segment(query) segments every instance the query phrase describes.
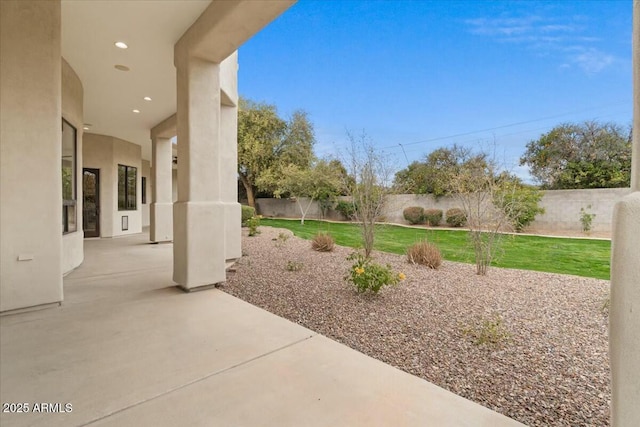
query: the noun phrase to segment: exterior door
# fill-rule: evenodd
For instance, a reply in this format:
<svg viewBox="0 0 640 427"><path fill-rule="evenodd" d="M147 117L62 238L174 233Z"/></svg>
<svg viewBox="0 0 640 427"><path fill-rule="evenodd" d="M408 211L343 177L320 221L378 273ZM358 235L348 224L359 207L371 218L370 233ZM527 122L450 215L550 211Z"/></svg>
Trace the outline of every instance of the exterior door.
<svg viewBox="0 0 640 427"><path fill-rule="evenodd" d="M83 168L83 223L84 237L100 237L100 212L99 169Z"/></svg>

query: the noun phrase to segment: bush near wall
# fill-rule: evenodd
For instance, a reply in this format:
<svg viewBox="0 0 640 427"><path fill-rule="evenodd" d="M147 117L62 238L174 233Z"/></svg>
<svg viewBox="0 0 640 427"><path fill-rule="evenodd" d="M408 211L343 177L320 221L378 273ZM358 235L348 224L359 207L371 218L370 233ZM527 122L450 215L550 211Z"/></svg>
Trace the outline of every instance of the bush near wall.
<svg viewBox="0 0 640 427"><path fill-rule="evenodd" d="M466 221L466 216L463 210L458 208L453 208L446 211L446 221L449 226L454 227L461 227L465 225Z"/></svg>
<svg viewBox="0 0 640 427"><path fill-rule="evenodd" d="M412 224L420 224L424 222L424 208L416 206L412 206L404 209L403 214L405 220Z"/></svg>
<svg viewBox="0 0 640 427"><path fill-rule="evenodd" d="M341 200L336 203L334 210L342 214L345 218L350 220L354 218L356 213L357 206L352 202Z"/></svg>
<svg viewBox="0 0 640 427"><path fill-rule="evenodd" d="M443 211L440 209L426 209L424 212L424 219L427 224L431 226L438 226L442 220L443 216Z"/></svg>
<svg viewBox="0 0 640 427"><path fill-rule="evenodd" d="M246 222L251 218L255 216L255 208L249 206L243 205L241 207L241 220L242 226L246 226Z"/></svg>

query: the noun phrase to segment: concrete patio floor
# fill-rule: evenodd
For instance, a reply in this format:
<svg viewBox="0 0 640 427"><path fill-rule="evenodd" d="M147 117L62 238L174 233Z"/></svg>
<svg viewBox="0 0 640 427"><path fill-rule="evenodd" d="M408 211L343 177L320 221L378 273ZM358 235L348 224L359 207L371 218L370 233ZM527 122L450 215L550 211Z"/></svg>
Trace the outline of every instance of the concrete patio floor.
<svg viewBox="0 0 640 427"><path fill-rule="evenodd" d="M47 403L72 404L70 413L0 413L1 426L77 426L81 425L148 426L519 426L523 425L519 423L279 317L215 289L187 294L175 288L172 279L172 244L150 245L147 232L122 238L85 240L85 262L64 279L65 302L59 307L0 317L0 400L4 403Z"/></svg>

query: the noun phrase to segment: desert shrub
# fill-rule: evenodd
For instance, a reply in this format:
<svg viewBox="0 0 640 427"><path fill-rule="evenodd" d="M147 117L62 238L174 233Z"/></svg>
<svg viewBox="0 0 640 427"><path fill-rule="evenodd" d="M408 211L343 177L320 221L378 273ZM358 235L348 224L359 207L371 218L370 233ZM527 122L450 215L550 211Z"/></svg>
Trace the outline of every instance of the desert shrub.
<svg viewBox="0 0 640 427"><path fill-rule="evenodd" d="M303 266L303 263L298 261L293 261L289 260L284 268L288 271L292 272L296 272L302 270Z"/></svg>
<svg viewBox="0 0 640 427"><path fill-rule="evenodd" d="M449 226L454 227L460 227L466 224L466 216L463 210L458 208L452 208L446 211L446 221Z"/></svg>
<svg viewBox="0 0 640 427"><path fill-rule="evenodd" d="M280 232L277 238L271 239L275 241L275 246L279 248L280 248L284 247L287 241L290 237L290 235L284 232Z"/></svg>
<svg viewBox="0 0 640 427"><path fill-rule="evenodd" d="M354 252L346 259L354 262L351 268L345 277L346 281L352 283L356 288L357 292L361 293L370 292L376 295L382 287L394 285L405 279L404 273L395 273L389 264L383 265L373 262L371 258L367 258L362 252Z"/></svg>
<svg viewBox="0 0 640 427"><path fill-rule="evenodd" d="M330 234L326 233L317 233L313 238L311 244L313 250L321 252L329 252L333 250L335 243L333 238Z"/></svg>
<svg viewBox="0 0 640 427"><path fill-rule="evenodd" d="M442 220L443 216L443 211L440 209L426 209L424 212L424 219L427 224L431 226L435 226L439 225Z"/></svg>
<svg viewBox="0 0 640 427"><path fill-rule="evenodd" d="M249 228L249 236L254 236L260 233L258 229L262 217L263 216L259 215L258 216L254 216L247 220L246 223Z"/></svg>
<svg viewBox="0 0 640 427"><path fill-rule="evenodd" d="M493 202L495 206L503 211L516 232L521 232L524 228L532 223L537 215L545 213L545 209L539 206L539 204L543 196L543 192L533 187L520 184L516 182L506 181L501 183L495 192Z"/></svg>
<svg viewBox="0 0 640 427"><path fill-rule="evenodd" d="M247 221L251 218L255 216L255 208L254 208L250 206L242 205L241 208L241 220L242 226L246 226Z"/></svg>
<svg viewBox="0 0 640 427"><path fill-rule="evenodd" d="M587 233L591 232L592 222L596 215L587 211L589 209L591 209L591 205L587 205L587 209L581 208L580 211L580 222L581 220L582 228L583 232Z"/></svg>
<svg viewBox="0 0 640 427"><path fill-rule="evenodd" d="M424 265L430 268L436 269L442 264L442 257L440 251L436 246L425 241L421 241L414 244L407 249L407 259L409 263Z"/></svg>
<svg viewBox="0 0 640 427"><path fill-rule="evenodd" d="M334 209L342 214L345 218L349 219L353 219L355 215L357 210L357 206L352 202L341 200L336 203L336 205Z"/></svg>
<svg viewBox="0 0 640 427"><path fill-rule="evenodd" d="M405 220L412 224L421 224L424 220L424 208L416 206L412 206L404 209L403 214Z"/></svg>
<svg viewBox="0 0 640 427"><path fill-rule="evenodd" d="M485 345L498 346L511 339L511 335L504 325L502 319L498 314L492 319L480 319L475 325L464 327L462 330L463 334L471 337L475 345Z"/></svg>

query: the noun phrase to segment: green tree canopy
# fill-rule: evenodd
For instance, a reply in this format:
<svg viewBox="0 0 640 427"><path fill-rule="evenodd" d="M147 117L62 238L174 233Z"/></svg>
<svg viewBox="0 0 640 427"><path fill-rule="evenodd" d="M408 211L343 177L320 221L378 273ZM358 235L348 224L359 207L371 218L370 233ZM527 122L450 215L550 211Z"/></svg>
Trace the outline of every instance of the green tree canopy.
<svg viewBox="0 0 640 427"><path fill-rule="evenodd" d="M301 213L301 223L304 224L304 220L309 208L314 200L325 206L333 202L341 192L344 173L344 168L339 161L318 160L313 162L312 167L304 169L292 163L290 163L283 168L280 179L277 182L277 187L273 194L277 197L286 196L295 198ZM308 198L306 205L303 205L301 198Z"/></svg>
<svg viewBox="0 0 640 427"><path fill-rule="evenodd" d="M396 173L394 181L394 191L418 194L432 194L438 198L450 192L450 184L452 177L460 173L462 168L470 169L481 169L487 166L485 154L472 154L471 150L454 144L450 147L441 147L428 154L423 162L414 162L406 168Z"/></svg>
<svg viewBox="0 0 640 427"><path fill-rule="evenodd" d="M617 187L628 187L630 183L631 159L631 128L626 129L614 123L600 123L593 120L578 124L567 123L557 126L537 139L529 142L525 153L520 159L520 164L529 166L531 173L544 189L610 188Z"/></svg>
<svg viewBox="0 0 640 427"><path fill-rule="evenodd" d="M305 112L301 111L295 111L288 121L279 117L275 106L264 103L258 103L240 97L238 116L238 170L239 178L246 190L249 205L255 207L255 195L257 191L272 192L276 190L284 169L289 165L294 165L302 169L307 169L311 164L313 157L313 146L315 142L314 129Z"/></svg>

